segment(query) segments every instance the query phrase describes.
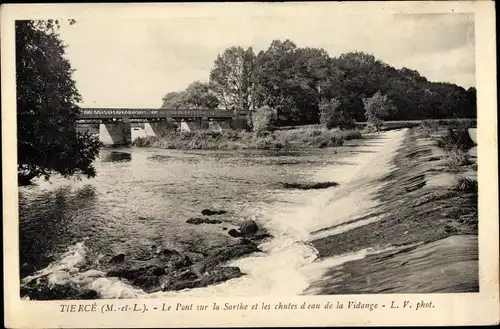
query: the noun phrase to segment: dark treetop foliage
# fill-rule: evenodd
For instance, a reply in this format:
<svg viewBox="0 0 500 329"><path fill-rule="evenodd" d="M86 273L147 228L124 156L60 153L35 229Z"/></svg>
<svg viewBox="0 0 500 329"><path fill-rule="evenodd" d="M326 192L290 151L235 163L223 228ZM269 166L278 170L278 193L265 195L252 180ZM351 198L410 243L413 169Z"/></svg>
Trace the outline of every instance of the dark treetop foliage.
<svg viewBox="0 0 500 329"><path fill-rule="evenodd" d="M277 125L314 124L320 122L322 113L325 118L325 105L335 98L340 104L329 122L329 126L367 120L364 99L370 99L378 92L386 97L388 102L394 105L395 110L390 112L384 120L414 120L452 118L476 118L476 89L472 87L466 90L459 86L449 83L430 82L416 71L406 68L397 69L377 59L372 55L361 52L351 52L332 58L324 49L312 48L300 48L290 40L273 40L268 49L261 51L255 56L251 48L230 47L217 57L210 75L210 87L219 100L220 106L229 110L239 106L243 110L267 106L277 111Z"/></svg>
<svg viewBox="0 0 500 329"><path fill-rule="evenodd" d="M76 131L76 120L79 110L77 104L81 99L71 75L73 71L68 60L64 58L64 46L57 33L58 21L16 21L15 31L16 37L17 126L18 136L18 170L19 184L23 185L28 183L32 178L43 176L48 179L52 173L57 172L65 177L85 175L92 178L96 173L92 164L99 151L100 143L98 138L86 133L80 133Z"/></svg>
<svg viewBox="0 0 500 329"><path fill-rule="evenodd" d="M210 73L210 87L221 101L221 105L227 110L238 110L247 111L253 108L253 86L252 75L255 64L255 55L251 47L246 50L241 47L230 47L224 51L222 55L218 55L214 63L214 66Z"/></svg>
<svg viewBox="0 0 500 329"><path fill-rule="evenodd" d="M195 81L188 86L185 90L178 92L170 92L164 96L162 108L173 109L214 109L218 107L219 103L218 99L210 90L208 84L199 81Z"/></svg>
<svg viewBox="0 0 500 329"><path fill-rule="evenodd" d="M363 99L372 97L377 91L385 95L396 105L396 109L386 120L406 120L476 117L476 88L465 89L454 84L430 82L416 71L404 68L398 70L381 61L377 60L374 56L360 52L352 52L333 59L331 63L342 72L342 80L334 85L331 92L340 96L342 102L357 121L365 121Z"/></svg>

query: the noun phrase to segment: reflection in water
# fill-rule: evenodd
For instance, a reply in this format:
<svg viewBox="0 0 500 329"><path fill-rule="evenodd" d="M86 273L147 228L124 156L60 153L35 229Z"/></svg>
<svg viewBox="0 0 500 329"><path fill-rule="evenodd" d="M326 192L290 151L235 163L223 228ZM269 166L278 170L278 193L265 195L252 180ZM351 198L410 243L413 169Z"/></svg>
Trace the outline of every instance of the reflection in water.
<svg viewBox="0 0 500 329"><path fill-rule="evenodd" d="M132 157L131 153L112 151L108 152L101 155L102 162L127 162L131 161Z"/></svg>

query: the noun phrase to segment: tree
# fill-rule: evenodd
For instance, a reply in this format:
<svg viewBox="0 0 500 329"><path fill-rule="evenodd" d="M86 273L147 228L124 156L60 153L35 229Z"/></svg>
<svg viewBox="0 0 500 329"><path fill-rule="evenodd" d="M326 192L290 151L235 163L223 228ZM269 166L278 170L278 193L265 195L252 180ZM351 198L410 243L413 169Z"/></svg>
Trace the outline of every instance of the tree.
<svg viewBox="0 0 500 329"><path fill-rule="evenodd" d="M372 96L378 91L389 98L397 110L389 113L386 119L395 120L413 120L435 118L476 117L476 88L465 89L454 84L430 82L417 71L404 67L398 70L370 54L358 51L349 52L332 59L324 49L312 48L299 48L293 41L288 40L273 40L268 48L255 55L252 48L230 47L217 56L210 74L209 86L201 88L203 94L207 90L217 97L221 107L230 110L254 110L265 105L277 111L277 125L294 125L318 123L321 119L320 103L322 99L336 98L340 103L339 110L347 120L346 124L352 123L351 119L357 121L367 121L364 100ZM191 92L169 93L165 98L164 107L194 107Z"/></svg>
<svg viewBox="0 0 500 329"><path fill-rule="evenodd" d="M317 123L319 118L318 113L318 105L323 93L322 89L327 89L330 77L336 77L330 70L331 66L330 59L325 49L309 48L299 48L290 40L274 40L266 51L262 51L258 54L254 74L254 81L255 99L258 106L267 105L277 110L279 123L287 124Z"/></svg>
<svg viewBox="0 0 500 329"><path fill-rule="evenodd" d="M214 93L217 97L219 101L226 110L238 110L247 111L252 109L254 104L252 97L253 95L253 89L252 76L255 63L255 54L250 46L246 51L241 47L233 47L227 49L221 54L217 56L210 74L210 80L209 84Z"/></svg>
<svg viewBox="0 0 500 329"><path fill-rule="evenodd" d="M197 81L195 81L188 86L186 90L187 95L186 98L187 102L191 105L196 109L213 109L218 108L219 102L216 96L211 92L208 84Z"/></svg>
<svg viewBox="0 0 500 329"><path fill-rule="evenodd" d="M175 92L171 92L165 95L163 99L163 108L172 109L180 109L184 108L195 109L214 109L218 107L219 103L217 98L210 90L208 84L197 81L195 81L188 86L185 91Z"/></svg>
<svg viewBox="0 0 500 329"><path fill-rule="evenodd" d="M466 92L467 100L466 113L465 117L477 117L477 92L475 87L470 87Z"/></svg>
<svg viewBox="0 0 500 329"><path fill-rule="evenodd" d="M319 105L320 115L320 123L325 125L329 129L336 127L343 128L352 128L354 125L354 120L350 119L341 106L341 102L335 98L329 99L322 99Z"/></svg>
<svg viewBox="0 0 500 329"><path fill-rule="evenodd" d="M162 108L173 109L189 108L190 106L188 102L187 96L187 92L185 91L181 91L179 92L171 92L167 94L163 97L163 101Z"/></svg>
<svg viewBox="0 0 500 329"><path fill-rule="evenodd" d="M277 114L275 110L266 105L258 108L253 112L252 117L252 127L255 132L259 133L264 131L268 131L272 128L276 121Z"/></svg>
<svg viewBox="0 0 500 329"><path fill-rule="evenodd" d="M43 176L48 180L52 173L58 173L65 177L75 176L79 179L82 175L93 178L96 174L93 162L98 155L101 144L98 137L87 133L76 132L76 122L79 112L78 102L82 100L72 76L73 70L69 62L65 57L65 48L57 32L59 28L58 21L49 20L47 21L16 21L15 29L16 55L17 126L18 137L18 182L22 185L28 184L33 178ZM75 23L71 20L70 25Z"/></svg>
<svg viewBox="0 0 500 329"><path fill-rule="evenodd" d="M283 41L277 40L273 40L269 48L265 51L261 51L257 56L253 79L255 86L254 96L257 107L267 106L277 110L278 121L287 123L298 120L298 112L288 83L293 73L292 65L294 61L294 54L297 47L292 41L288 40Z"/></svg>
<svg viewBox="0 0 500 329"><path fill-rule="evenodd" d="M369 97L378 91L390 98L398 110L390 114L387 119L398 120L412 120L419 119L463 117L468 115L464 109L471 108L469 98L466 97L466 90L454 84L430 82L417 71L407 68L396 69L376 58L372 55L361 52L351 52L332 59L332 64L345 75L340 85L335 86L336 92L332 95L340 100L343 107L346 106L352 117L358 121L367 119L365 115L364 105L361 99Z"/></svg>
<svg viewBox="0 0 500 329"><path fill-rule="evenodd" d="M382 95L378 90L372 97L363 99L365 110L365 115L368 122L378 130L381 126L383 119L387 117L396 110L395 106L390 99L386 95Z"/></svg>
<svg viewBox="0 0 500 329"><path fill-rule="evenodd" d="M376 59L373 55L362 52L356 51L343 54L332 60L333 65L340 71L343 72L339 86L341 92L337 96L351 117L358 121L365 121L363 99L369 95L373 95L383 85L384 81L390 75L387 71L387 65Z"/></svg>

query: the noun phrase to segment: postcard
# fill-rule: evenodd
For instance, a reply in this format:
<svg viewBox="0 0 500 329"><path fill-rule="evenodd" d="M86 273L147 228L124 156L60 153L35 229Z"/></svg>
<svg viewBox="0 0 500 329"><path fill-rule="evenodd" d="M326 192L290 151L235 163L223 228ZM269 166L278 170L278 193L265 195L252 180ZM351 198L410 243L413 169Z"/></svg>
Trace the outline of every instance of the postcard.
<svg viewBox="0 0 500 329"><path fill-rule="evenodd" d="M2 124L5 321L8 328L200 327L418 325L470 325L499 323L499 241L498 210L496 68L494 3L489 1L405 1L397 2L361 2L42 4L2 5Z"/></svg>

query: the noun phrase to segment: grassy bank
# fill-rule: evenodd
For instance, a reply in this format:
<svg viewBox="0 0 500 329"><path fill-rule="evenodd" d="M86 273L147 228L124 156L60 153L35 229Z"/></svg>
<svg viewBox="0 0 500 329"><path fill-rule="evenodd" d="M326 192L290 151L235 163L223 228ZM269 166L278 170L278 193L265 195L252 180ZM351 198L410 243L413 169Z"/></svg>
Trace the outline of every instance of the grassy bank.
<svg viewBox="0 0 500 329"><path fill-rule="evenodd" d="M439 123L423 121L420 128L422 135L435 141L436 146L445 153L444 171L453 172L460 172L464 168L471 166L472 169L477 170L477 165L474 164L468 152L474 146L474 142L471 140L468 129L474 127L474 122L468 121Z"/></svg>
<svg viewBox="0 0 500 329"><path fill-rule="evenodd" d="M388 251L370 254L362 259L349 261L329 269L322 279L312 285L309 291L319 294L396 293L455 292L469 292L478 291L478 250L477 246L478 210L477 181L464 174L475 170L473 161L466 155L467 143L462 130L453 127L453 133L447 127L439 126L430 131L426 128L416 127L408 130L402 144L393 158L393 169L379 180L381 185L374 197L380 203L362 218L353 218L349 224L367 220L368 223L340 233L316 239L312 243L321 258L335 256L364 250L391 247ZM466 157L467 161L457 162L454 158L456 154Z"/></svg>
<svg viewBox="0 0 500 329"><path fill-rule="evenodd" d="M137 138L133 143L134 146L141 147L152 147L168 149L199 149L222 150L253 149L279 149L302 148L320 148L340 146L347 140L363 138L359 130L329 130L325 128L312 127L314 128L300 128L291 130L257 133L241 131L224 131L219 134L213 134L203 131L197 131L189 133L171 132L159 137L151 137Z"/></svg>

